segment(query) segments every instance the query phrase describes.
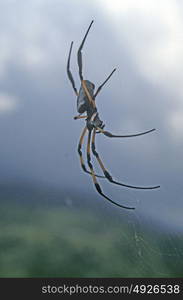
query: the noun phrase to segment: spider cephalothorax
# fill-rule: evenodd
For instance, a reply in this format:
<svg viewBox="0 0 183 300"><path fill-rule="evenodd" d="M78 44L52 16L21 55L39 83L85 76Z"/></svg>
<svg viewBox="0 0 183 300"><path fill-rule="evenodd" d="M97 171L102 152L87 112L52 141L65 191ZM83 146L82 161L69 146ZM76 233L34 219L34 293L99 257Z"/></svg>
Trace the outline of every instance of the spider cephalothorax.
<svg viewBox="0 0 183 300"><path fill-rule="evenodd" d="M98 128L103 129L105 125L104 126L103 121L100 120L98 112L97 112L93 114L91 118L89 117L87 117L86 122L88 131L89 130L97 129Z"/></svg>
<svg viewBox="0 0 183 300"><path fill-rule="evenodd" d="M122 183L115 181L105 167L95 148L95 141L96 133L101 133L108 137L125 138L129 137L133 137L143 135L151 132L155 130L154 128L150 130L143 132L135 134L125 135L115 135L107 131L103 130L105 126L101 120L100 120L95 101L96 97L102 88L110 78L116 69L114 69L102 84L98 88L94 93L95 85L91 81L83 79L82 70L82 49L89 31L93 23L93 20L89 26L87 31L82 41L77 54L79 71L79 75L81 82L79 93L75 87L75 83L72 74L70 70L70 59L72 50L73 42L71 44L67 64L67 73L75 93L77 97L77 110L79 115L74 117L75 121L77 119L85 118L86 124L81 134L78 146L78 154L79 152L81 166L84 171L85 172L91 175L96 189L104 198L116 205L123 208L130 209L134 209L133 207L129 207L119 204L115 202L109 198L103 193L101 188L97 180L97 177L102 178L106 178L110 182L122 186L129 188L148 190L149 189L155 189L160 187L159 185L157 186L143 187L130 185ZM82 154L81 150L86 133L88 133L87 150L87 161L89 170L86 168ZM99 175L95 174L91 160L91 149L93 154L98 162L100 167L103 172L104 176ZM85 115L81 114L85 113Z"/></svg>

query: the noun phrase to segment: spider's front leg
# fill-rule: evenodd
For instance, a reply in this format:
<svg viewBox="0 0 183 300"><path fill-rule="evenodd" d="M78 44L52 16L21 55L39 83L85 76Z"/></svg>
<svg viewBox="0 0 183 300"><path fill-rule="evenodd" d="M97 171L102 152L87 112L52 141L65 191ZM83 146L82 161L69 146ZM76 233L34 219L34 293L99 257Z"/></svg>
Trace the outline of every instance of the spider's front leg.
<svg viewBox="0 0 183 300"><path fill-rule="evenodd" d="M76 95L77 96L78 96L78 92L76 88L74 80L72 74L70 70L70 61L71 55L73 44L73 42L71 42L71 46L70 47L68 59L67 64L67 74L73 88Z"/></svg>
<svg viewBox="0 0 183 300"><path fill-rule="evenodd" d="M81 81L83 80L82 69L82 49L84 45L86 39L90 29L94 21L92 19L92 22L90 24L84 37L78 50L78 58L77 56L78 60L79 74Z"/></svg>

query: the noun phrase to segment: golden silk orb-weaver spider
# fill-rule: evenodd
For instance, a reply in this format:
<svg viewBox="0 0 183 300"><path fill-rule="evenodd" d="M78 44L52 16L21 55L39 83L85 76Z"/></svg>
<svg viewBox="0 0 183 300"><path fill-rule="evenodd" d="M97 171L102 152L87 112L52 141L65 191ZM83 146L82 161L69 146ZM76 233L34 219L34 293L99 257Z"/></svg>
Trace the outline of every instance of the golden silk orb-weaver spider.
<svg viewBox="0 0 183 300"><path fill-rule="evenodd" d="M112 200L104 194L98 182L97 178L105 178L111 183L125 187L135 189L140 189L144 190L155 189L159 188L161 186L151 186L147 187L135 186L118 182L113 179L111 175L107 170L104 165L99 155L96 150L95 143L96 133L100 133L110 138L125 138L139 136L149 133L155 130L154 128L150 130L143 132L135 134L125 135L115 135L109 132L104 130L104 126L105 126L99 117L99 114L97 110L95 99L98 94L116 70L115 68L102 84L97 88L95 93L95 85L91 81L83 79L83 75L82 50L88 34L91 27L93 23L93 20L89 26L78 50L77 54L77 58L79 70L79 75L81 83L80 89L78 93L70 68L70 61L73 44L73 40L71 43L67 64L67 74L77 98L77 111L80 114L74 117L75 120L85 118L86 124L81 134L78 146L78 151L80 159L80 163L83 171L91 175L96 189L99 194L112 203L120 207L127 209L134 209L134 207L128 207L117 203ZM104 176L96 175L91 161L91 150L99 165L103 172ZM82 154L82 151L81 151L84 140L86 134L88 135L87 146L87 162L89 170L86 168ZM85 115L82 114L85 113Z"/></svg>

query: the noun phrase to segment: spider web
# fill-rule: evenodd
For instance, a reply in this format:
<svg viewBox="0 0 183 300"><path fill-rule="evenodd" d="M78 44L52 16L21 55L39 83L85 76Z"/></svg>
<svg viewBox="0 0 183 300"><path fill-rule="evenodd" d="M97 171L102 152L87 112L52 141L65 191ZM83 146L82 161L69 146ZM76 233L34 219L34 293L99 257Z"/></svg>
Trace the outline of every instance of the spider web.
<svg viewBox="0 0 183 300"><path fill-rule="evenodd" d="M181 277L183 272L182 260L183 256L183 252L182 248L183 244L182 240L183 234L179 231L172 227L167 225L160 221L155 220L152 216L149 216L144 213L141 213L139 209L136 209L133 213L127 217L127 224L128 228L132 233L131 243L133 244L130 246L135 248L134 255L138 261L138 269L134 271L130 276L155 277ZM136 193L130 191L131 196L133 193L133 201L134 199L134 194ZM139 197L134 200L138 203L139 201Z"/></svg>

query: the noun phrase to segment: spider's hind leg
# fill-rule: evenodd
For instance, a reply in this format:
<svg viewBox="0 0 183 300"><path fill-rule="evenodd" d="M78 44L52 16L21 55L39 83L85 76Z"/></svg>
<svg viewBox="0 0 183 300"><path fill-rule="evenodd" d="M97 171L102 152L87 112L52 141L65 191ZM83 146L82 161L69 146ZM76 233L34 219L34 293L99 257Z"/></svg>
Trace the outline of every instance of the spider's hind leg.
<svg viewBox="0 0 183 300"><path fill-rule="evenodd" d="M148 189L155 189L160 187L161 186L156 186L144 187L136 186L120 183L116 181L114 181L112 177L108 171L106 169L103 164L103 163L100 158L98 153L97 152L95 148L95 141L96 129L94 129L92 139L92 151L96 158L103 172L105 177L112 183L117 184L115 185L120 185L128 188L139 189L147 190Z"/></svg>
<svg viewBox="0 0 183 300"><path fill-rule="evenodd" d="M85 125L85 128L84 128L80 137L79 143L78 146L78 152L80 159L80 164L84 172L89 174L92 175L90 174L92 173L87 170L85 165L84 162L81 149L83 144L85 135L87 131L87 127ZM95 176L101 178L105 178L105 176L102 176L95 174Z"/></svg>
<svg viewBox="0 0 183 300"><path fill-rule="evenodd" d="M117 206L118 206L125 209L133 209L135 208L131 207L124 206L115 202L109 198L103 193L101 188L96 178L96 176L94 172L93 166L91 162L90 149L91 135L91 131L89 131L88 135L87 152L87 159L88 165L90 169L93 181L93 182L98 193L110 202Z"/></svg>
<svg viewBox="0 0 183 300"><path fill-rule="evenodd" d="M106 136L111 138L115 137L113 138L117 137L115 138L123 138L134 137L143 135L147 134L156 130L155 128L152 129L147 131L134 134L124 135L115 135L108 131L103 130L103 128L101 128L97 127L98 130Z"/></svg>

